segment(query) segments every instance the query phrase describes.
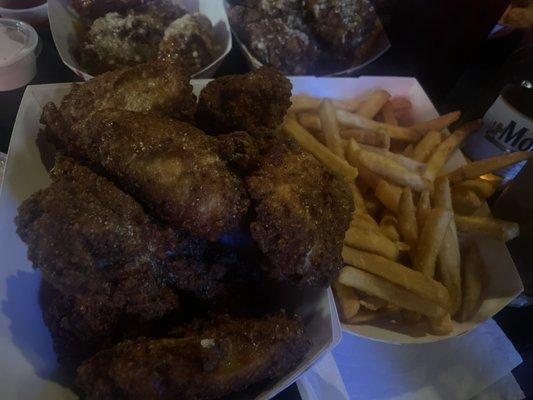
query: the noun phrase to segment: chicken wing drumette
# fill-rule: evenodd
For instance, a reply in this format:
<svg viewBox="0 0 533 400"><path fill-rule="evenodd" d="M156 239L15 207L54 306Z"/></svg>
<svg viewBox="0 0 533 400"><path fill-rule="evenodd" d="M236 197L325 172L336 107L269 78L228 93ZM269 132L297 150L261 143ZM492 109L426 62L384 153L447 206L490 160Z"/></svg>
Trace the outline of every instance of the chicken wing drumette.
<svg viewBox="0 0 533 400"><path fill-rule="evenodd" d="M263 266L271 277L300 284L313 285L327 285L338 272L342 263L341 253L344 234L349 225L354 206L350 190L343 179L331 173L312 156L300 150L290 149L286 146L281 146L272 150L261 162L259 167L247 180L247 188L255 204L256 220L250 224L251 235L268 260Z"/></svg>
<svg viewBox="0 0 533 400"><path fill-rule="evenodd" d="M78 370L78 383L89 399L108 400L119 398L153 400L178 399L216 399L244 389L257 382L279 376L294 366L304 355L310 344L304 333L302 323L297 319L279 315L258 319L235 319L221 317L211 326L200 330L194 335L181 338L152 339L142 338L123 342L108 350L104 350L85 362Z"/></svg>
<svg viewBox="0 0 533 400"><path fill-rule="evenodd" d="M218 78L206 85L199 97L198 109L196 115L196 123L208 133L217 134L228 133L240 130L247 130L259 127L274 129L281 123L291 103L290 99L292 86L289 80L282 75L278 70L268 67L261 68L243 75L229 75Z"/></svg>

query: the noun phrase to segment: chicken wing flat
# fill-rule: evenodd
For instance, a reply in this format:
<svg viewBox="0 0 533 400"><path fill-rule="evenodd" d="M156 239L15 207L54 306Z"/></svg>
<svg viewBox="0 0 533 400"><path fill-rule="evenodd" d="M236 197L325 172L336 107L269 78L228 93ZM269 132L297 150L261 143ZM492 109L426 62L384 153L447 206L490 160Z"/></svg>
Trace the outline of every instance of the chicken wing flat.
<svg viewBox="0 0 533 400"><path fill-rule="evenodd" d="M45 279L66 295L81 296L91 296L109 301L116 308L128 314L134 314L145 319L158 318L177 307L177 297L164 280L165 237L168 233L160 229L150 221L141 206L130 197L116 188L112 183L70 160L60 161L52 176L55 182L48 188L35 193L20 206L16 220L18 235L28 244L28 257L35 267L41 270Z"/></svg>
<svg viewBox="0 0 533 400"><path fill-rule="evenodd" d="M242 319L220 318L216 323L193 336L182 338L151 339L143 338L123 342L110 349L101 351L78 368L78 384L90 400L124 399L163 400L167 399L200 400L216 399L244 389L255 383L278 376L291 369L303 356L310 345L299 319L278 315L261 319Z"/></svg>
<svg viewBox="0 0 533 400"><path fill-rule="evenodd" d="M173 64L162 62L152 62L124 68L108 72L98 76L83 84L74 84L69 94L65 96L58 109L52 102L45 106L41 120L47 127L55 142L64 145L68 142L69 130L75 123L85 119L96 111L110 108L162 115L189 121L193 119L196 105L196 100L189 82L189 76Z"/></svg>
<svg viewBox="0 0 533 400"><path fill-rule="evenodd" d="M248 207L249 201L242 182L229 170L217 154L214 140L193 126L173 119L132 112L115 110L102 110L72 129L73 134L69 139L69 147L90 161L103 167L108 175L121 184L123 188L139 200L157 216L174 227L195 236L215 241L222 234L237 228Z"/></svg>
<svg viewBox="0 0 533 400"><path fill-rule="evenodd" d="M268 67L261 67L260 69L241 75L231 75L220 77L207 84L200 94L198 108L196 115L196 123L208 133L217 134L228 133L240 130L248 130L255 127L264 127L274 129L281 123L287 111L291 104L290 99L292 86L289 80L282 75L278 70Z"/></svg>
<svg viewBox="0 0 533 400"><path fill-rule="evenodd" d="M354 208L351 192L343 179L331 173L312 156L299 150L290 150L282 146L273 151L263 159L258 169L247 180L247 187L252 199L255 203L256 220L250 224L251 235L268 260L263 266L272 278L308 285L328 285L333 277L337 274L342 264L341 251L345 232L349 226L352 212Z"/></svg>

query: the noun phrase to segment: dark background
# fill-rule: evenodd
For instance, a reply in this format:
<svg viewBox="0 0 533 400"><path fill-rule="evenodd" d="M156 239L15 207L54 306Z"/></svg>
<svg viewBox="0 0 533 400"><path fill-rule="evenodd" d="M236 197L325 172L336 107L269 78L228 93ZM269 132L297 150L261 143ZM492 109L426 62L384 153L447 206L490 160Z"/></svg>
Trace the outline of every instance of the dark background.
<svg viewBox="0 0 533 400"><path fill-rule="evenodd" d="M393 47L379 59L359 72L358 75L371 75L416 76L440 112L454 109L469 110L473 104L486 103L490 104L493 91L488 90L498 74L503 62L524 40L524 33L517 31L498 38L486 40L488 33L508 2L499 0L489 0L484 2L486 13L481 12L475 7L464 7L460 13L455 8L459 5L478 3L479 1L460 2L448 0L436 1L429 8L426 0L405 1L404 7L390 19L384 19ZM525 361L512 372L528 398L533 398L533 313L533 307L517 308L506 307L494 318L515 346ZM38 74L30 84L39 84L78 81L78 77L61 63L49 31L39 31L43 47L37 62ZM0 93L0 151L7 152L12 129L24 88ZM233 49L224 61L216 76L246 72L248 68L245 59L235 44ZM283 399L299 399L297 387L293 385L276 398ZM453 16L446 31L442 30L442 13ZM462 31L455 28L457 24L468 24L477 21L475 26ZM414 8L425 11L412 18ZM420 35L424 30L432 34ZM440 20L434 21L436 15L440 15Z"/></svg>

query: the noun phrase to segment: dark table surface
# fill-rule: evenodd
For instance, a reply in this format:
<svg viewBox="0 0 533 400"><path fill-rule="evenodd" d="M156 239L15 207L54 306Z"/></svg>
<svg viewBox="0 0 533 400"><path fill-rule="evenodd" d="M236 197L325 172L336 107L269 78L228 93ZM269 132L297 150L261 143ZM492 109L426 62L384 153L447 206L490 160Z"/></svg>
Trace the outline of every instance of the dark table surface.
<svg viewBox="0 0 533 400"><path fill-rule="evenodd" d="M533 398L533 346L533 307L517 308L507 307L497 314L494 318L512 342L524 361L521 365L513 370L513 374L522 388L527 398ZM69 69L62 62L58 54L49 31L39 31L43 46L42 52L37 61L37 75L30 84L54 83L78 81L81 80ZM0 93L0 151L7 152L12 129L21 99L25 88ZM360 75L399 75L393 53L386 53L381 59L361 71ZM217 72L216 76L234 73L245 73L248 69L245 59L238 49L234 47ZM296 385L293 385L275 398L281 400L292 400L300 398Z"/></svg>

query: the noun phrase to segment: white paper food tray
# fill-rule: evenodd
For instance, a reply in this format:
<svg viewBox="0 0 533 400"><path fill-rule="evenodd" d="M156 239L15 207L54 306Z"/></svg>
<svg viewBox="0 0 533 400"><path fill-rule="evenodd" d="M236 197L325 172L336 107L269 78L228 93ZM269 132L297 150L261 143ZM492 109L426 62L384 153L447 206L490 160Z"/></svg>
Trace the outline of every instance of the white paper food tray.
<svg viewBox="0 0 533 400"><path fill-rule="evenodd" d="M395 324L389 323L383 323L378 326L374 323L354 325L343 324L343 331L375 340L391 343L425 343L437 341L463 334L474 329L480 324L492 317L522 292L523 288L521 280L505 244L491 239L478 239L477 243L482 257L486 265L486 281L484 289L484 299L478 311L471 320L463 323L453 322L453 331L449 335L439 336L428 334L426 325L420 324L409 325L402 323ZM416 79L412 78L392 77L330 78L294 77L292 81L293 85L293 94L307 94L318 97L343 98L352 98L376 88L382 88L390 92L392 96L405 96L411 100L413 108L413 114L415 122L423 121L437 117L438 113L434 106ZM465 159L460 151L456 151L444 168L450 171L465 163ZM487 205L479 212L483 215L490 215Z"/></svg>
<svg viewBox="0 0 533 400"><path fill-rule="evenodd" d="M37 190L47 187L51 183L40 158L40 153L35 141L40 127L39 120L43 105L50 101L58 103L70 89L70 83L28 86L22 99L13 131L7 159L3 189L0 194L0 294L1 298L0 329L0 399L51 400L76 399L75 394L61 382L50 335L42 320L40 307L37 298L40 276L32 267L26 256L26 246L17 235L14 220L19 204ZM312 342L312 347L303 360L285 376L258 386L235 398L249 398L264 399L271 398L294 382L319 359L322 354L330 350L341 340L341 330L331 289L319 289L299 290L292 288L278 296L287 310L295 310L303 319L306 331ZM196 95L209 80L197 80L192 82Z"/></svg>
<svg viewBox="0 0 533 400"><path fill-rule="evenodd" d="M51 32L57 49L63 63L84 80L90 80L93 76L85 71L78 62L73 52L74 45L78 40L77 30L76 27L80 19L75 10L68 4L68 0L48 0L48 14ZM226 13L222 2L218 0L170 0L174 3L180 5L189 12L201 12L210 20L214 28L215 36L217 43L222 50L218 58L198 72L191 76L194 78L209 78L213 76L215 72L232 48L232 38Z"/></svg>
<svg viewBox="0 0 533 400"><path fill-rule="evenodd" d="M357 64L347 69L331 73L324 76L348 76L360 70L380 57L389 49L391 45L387 35L384 29L382 29L372 46L364 58ZM232 31L239 47L244 54L249 68L253 70L262 67L263 63L257 59L240 39L232 28ZM227 13L232 6L226 1L224 1L224 8Z"/></svg>

